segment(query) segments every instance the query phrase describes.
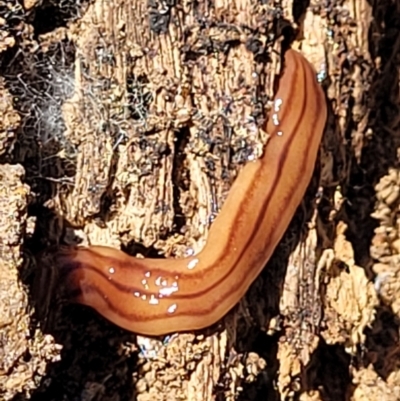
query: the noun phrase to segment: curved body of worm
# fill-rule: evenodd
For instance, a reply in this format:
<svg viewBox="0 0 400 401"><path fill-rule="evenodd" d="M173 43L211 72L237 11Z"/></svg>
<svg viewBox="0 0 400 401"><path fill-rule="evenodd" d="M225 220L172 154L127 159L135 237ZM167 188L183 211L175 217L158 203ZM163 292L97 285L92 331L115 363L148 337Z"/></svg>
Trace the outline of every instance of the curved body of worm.
<svg viewBox="0 0 400 401"><path fill-rule="evenodd" d="M283 71L281 75L266 129L270 137L262 157L256 161L247 163L238 175L219 214L211 226L206 244L201 252L194 256L178 259L143 259L132 257L119 250L103 246L77 247L63 247L55 255L56 267L68 301L89 305L108 320L125 329L144 335L160 335L174 332L200 329L213 324L226 314L241 298L266 264L283 235L304 195L313 173L327 114L325 97L316 79L314 69L302 55L293 50L288 50L285 54Z"/></svg>

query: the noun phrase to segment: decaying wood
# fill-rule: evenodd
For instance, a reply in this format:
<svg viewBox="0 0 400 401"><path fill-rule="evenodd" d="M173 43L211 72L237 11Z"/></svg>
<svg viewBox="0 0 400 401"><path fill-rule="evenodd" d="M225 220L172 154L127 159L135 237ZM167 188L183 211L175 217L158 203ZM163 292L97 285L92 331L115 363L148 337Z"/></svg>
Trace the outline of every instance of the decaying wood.
<svg viewBox="0 0 400 401"><path fill-rule="evenodd" d="M396 2L355 0L326 2L259 2L243 0L192 3L131 0L55 1L0 4L0 224L0 399L67 400L256 400L261 399L342 400L399 400L399 223L400 188L399 169L399 90L400 8ZM201 250L213 217L218 211L241 164L260 155L268 136L261 128L273 91L274 74L279 71L281 43L290 23L298 38L291 46L300 48L316 68L326 90L330 111L328 127L321 149L321 161L304 202L272 260L238 306L217 327L160 340L139 337L118 329L82 306L57 307L49 321L36 321L29 292L37 252L62 241L100 244L121 247L135 254L179 257L189 250Z"/></svg>

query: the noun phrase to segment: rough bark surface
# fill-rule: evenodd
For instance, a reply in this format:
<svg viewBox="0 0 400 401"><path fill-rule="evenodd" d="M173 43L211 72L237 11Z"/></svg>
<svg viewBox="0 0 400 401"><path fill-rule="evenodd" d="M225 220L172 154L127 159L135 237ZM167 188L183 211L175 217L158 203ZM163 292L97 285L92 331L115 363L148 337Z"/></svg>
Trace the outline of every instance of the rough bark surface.
<svg viewBox="0 0 400 401"><path fill-rule="evenodd" d="M400 175L399 171L400 125L399 115L400 5L396 0L271 1L221 0L211 2L120 0L42 0L0 2L0 400L190 400L400 400L399 339L400 295ZM242 300L216 327L162 339L150 339L123 331L80 305L54 305L47 316L36 315L32 276L41 268L37 253L62 243L102 244L121 248L135 255L177 257L202 248L212 219L218 212L237 172L245 162L260 156L268 136L261 128L273 93L274 74L279 72L281 46L284 36L312 62L326 91L330 112L315 177L301 207L270 262Z"/></svg>

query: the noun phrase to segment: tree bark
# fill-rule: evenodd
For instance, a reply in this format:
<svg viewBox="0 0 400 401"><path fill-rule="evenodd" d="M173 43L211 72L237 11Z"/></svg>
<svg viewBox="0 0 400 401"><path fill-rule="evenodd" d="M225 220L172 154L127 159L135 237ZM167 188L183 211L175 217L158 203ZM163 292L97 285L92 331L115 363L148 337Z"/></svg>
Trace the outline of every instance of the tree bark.
<svg viewBox="0 0 400 401"><path fill-rule="evenodd" d="M50 1L0 4L1 115L0 128L0 202L2 206L0 242L0 310L0 398L7 400L168 400L396 400L400 398L398 335L399 216L399 82L400 8L396 1L295 1L259 2L248 0L196 2L126 0ZM46 320L32 318L32 276L43 267L34 255L62 242L116 246L134 255L176 257L202 249L212 219L219 211L238 171L250 157L260 157L268 138L261 126L274 92L274 78L279 73L283 40L302 52L315 67L327 95L329 115L316 173L303 202L274 255L242 301L219 324L200 332L175 335L162 339L149 339L120 329L80 305L52 306ZM252 130L245 120L246 116L253 116Z"/></svg>

